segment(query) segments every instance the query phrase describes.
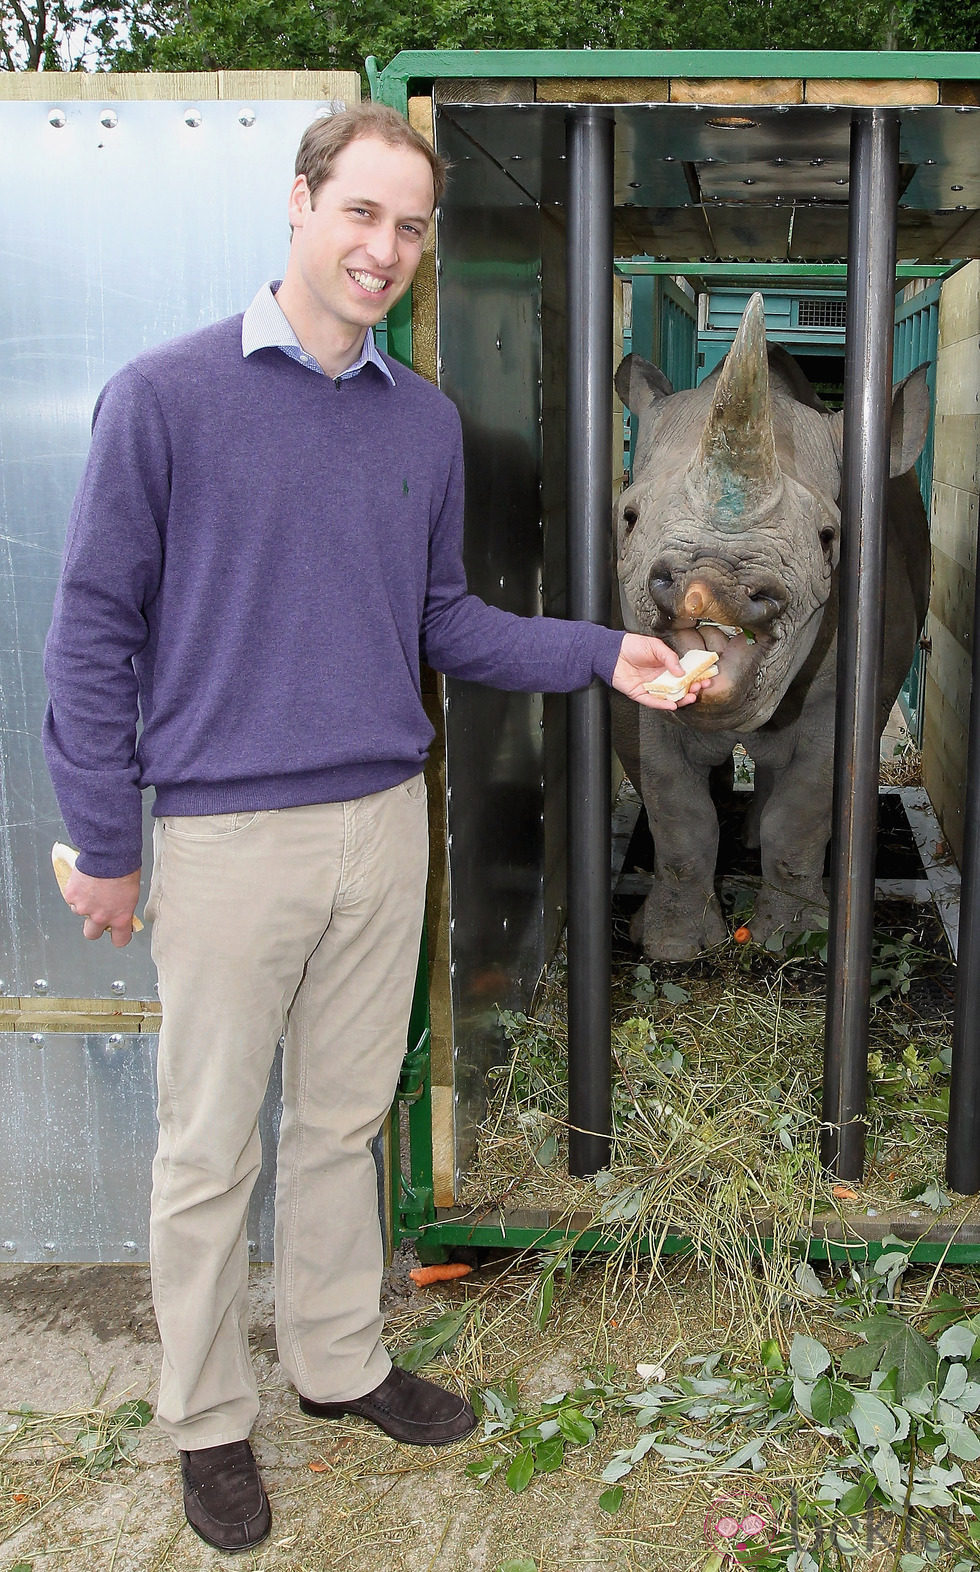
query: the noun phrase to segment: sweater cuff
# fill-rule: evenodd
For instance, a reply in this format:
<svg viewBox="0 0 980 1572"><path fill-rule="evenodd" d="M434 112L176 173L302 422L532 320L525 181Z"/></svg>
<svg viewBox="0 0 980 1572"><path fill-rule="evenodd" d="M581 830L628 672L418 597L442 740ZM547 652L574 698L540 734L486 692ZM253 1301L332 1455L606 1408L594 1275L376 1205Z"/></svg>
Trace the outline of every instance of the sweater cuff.
<svg viewBox="0 0 980 1572"><path fill-rule="evenodd" d="M596 625L595 630L597 641L595 653L593 657L593 668L596 675L609 685L611 685L613 673L619 659L625 634L621 631L614 630Z"/></svg>

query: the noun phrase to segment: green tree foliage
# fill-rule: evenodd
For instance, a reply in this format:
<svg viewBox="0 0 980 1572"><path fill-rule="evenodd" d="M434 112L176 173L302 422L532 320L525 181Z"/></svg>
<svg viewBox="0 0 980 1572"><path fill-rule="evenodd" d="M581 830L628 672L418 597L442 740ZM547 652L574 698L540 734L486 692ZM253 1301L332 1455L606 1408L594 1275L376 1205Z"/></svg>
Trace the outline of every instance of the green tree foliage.
<svg viewBox="0 0 980 1572"><path fill-rule="evenodd" d="M0 0L0 69L11 71L62 70L79 70L98 53L105 54L113 49L117 34L117 24L123 5L97 3L93 0L18 0Z"/></svg>
<svg viewBox="0 0 980 1572"><path fill-rule="evenodd" d="M907 20L916 47L930 49L971 51L980 49L980 0L924 0L908 0Z"/></svg>
<svg viewBox="0 0 980 1572"><path fill-rule="evenodd" d="M402 49L613 48L879 48L911 43L911 36L892 0L830 0L818 7L809 0L704 0L696 7L683 0L467 0L263 0L130 0L129 46L108 49L102 62L116 69L359 68L369 53L386 62ZM946 0L949 5L966 5L968 0Z"/></svg>

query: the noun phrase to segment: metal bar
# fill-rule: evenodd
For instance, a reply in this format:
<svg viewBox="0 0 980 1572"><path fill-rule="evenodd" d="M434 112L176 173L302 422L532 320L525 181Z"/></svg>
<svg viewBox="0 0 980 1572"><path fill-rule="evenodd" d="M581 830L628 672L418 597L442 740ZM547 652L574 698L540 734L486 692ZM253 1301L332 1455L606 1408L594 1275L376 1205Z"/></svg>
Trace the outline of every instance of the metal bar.
<svg viewBox="0 0 980 1572"><path fill-rule="evenodd" d="M612 451L613 163L614 123L611 110L589 105L571 112L567 124L567 300L568 334L566 443L568 543L568 607L571 618L607 622L611 592L609 527ZM587 689L568 696L568 983L569 1169L574 1176L590 1175L609 1163L611 1119L611 802L609 709L606 688L598 679Z"/></svg>
<svg viewBox="0 0 980 1572"><path fill-rule="evenodd" d="M848 265L841 263L817 263L797 264L790 261L776 263L744 262L661 262L644 260L621 260L616 263L616 272L625 277L666 276L710 279L753 280L769 278L778 279L780 292L792 292L795 281L831 282L846 281ZM898 263L895 272L897 279L942 278L960 269L965 263L959 261L950 263L917 264Z"/></svg>
<svg viewBox="0 0 980 1572"><path fill-rule="evenodd" d="M551 79L628 77L642 80L656 77L731 78L736 79L823 78L835 80L974 80L977 73L976 52L789 50L531 50L411 50L399 52L377 78L377 95L384 101L401 86L413 87L440 79L539 78Z"/></svg>
<svg viewBox="0 0 980 1572"><path fill-rule="evenodd" d="M980 1192L980 1032L977 1025L980 1006L980 913L976 910L980 886L980 636L980 572L977 573L974 605L972 675L964 825L964 845L961 875L960 921L957 948L957 968L946 1161L946 1181L955 1190L968 1195Z"/></svg>
<svg viewBox="0 0 980 1572"><path fill-rule="evenodd" d="M861 1178L864 1160L866 1081L879 760L879 702L884 622L885 532L888 491L900 122L894 112L877 109L856 114L851 131L847 314L844 392L844 446L841 507L842 557L840 571L831 899L821 1152L825 1166L842 1178Z"/></svg>

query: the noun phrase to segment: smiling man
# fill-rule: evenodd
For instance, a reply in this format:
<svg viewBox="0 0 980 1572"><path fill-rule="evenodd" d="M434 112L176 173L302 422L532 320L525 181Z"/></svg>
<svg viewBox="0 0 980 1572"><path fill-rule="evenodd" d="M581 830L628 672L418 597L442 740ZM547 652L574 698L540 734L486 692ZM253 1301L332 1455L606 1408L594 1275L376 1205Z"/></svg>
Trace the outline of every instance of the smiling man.
<svg viewBox="0 0 980 1572"><path fill-rule="evenodd" d="M284 1045L275 1231L277 1345L304 1414L320 1418L362 1415L402 1442L435 1445L463 1438L476 1422L465 1398L394 1368L380 1340L382 1252L371 1146L393 1098L404 1048L418 952L427 866L427 811L422 770L432 733L421 702L420 660L460 677L509 689L569 691L600 677L655 708L677 707L647 694L643 684L681 665L661 642L583 623L517 618L468 595L461 563L462 467L459 415L440 391L377 350L370 328L409 288L445 178L444 164L394 111L370 104L313 124L302 139L288 205L292 237L284 280L263 287L245 313L144 354L112 378L97 403L89 461L75 502L45 661L50 693L44 746L66 824L81 853L64 895L88 938L128 943L140 885L142 788L155 787L154 863L147 909L163 1011L158 1057L159 1133L151 1202L151 1273L164 1357L157 1417L180 1451L186 1516L203 1539L225 1551L247 1550L270 1533L271 1511L248 1440L260 1404L247 1346L247 1209L261 1160L257 1121L280 1037Z"/></svg>

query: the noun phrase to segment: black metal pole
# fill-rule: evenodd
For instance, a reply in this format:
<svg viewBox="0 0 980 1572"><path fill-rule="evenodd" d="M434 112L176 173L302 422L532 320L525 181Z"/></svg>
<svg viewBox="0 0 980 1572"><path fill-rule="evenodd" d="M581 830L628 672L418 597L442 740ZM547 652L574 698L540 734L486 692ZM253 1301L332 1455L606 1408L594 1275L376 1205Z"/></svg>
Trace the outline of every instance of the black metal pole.
<svg viewBox="0 0 980 1572"><path fill-rule="evenodd" d="M597 105L570 111L567 128L567 309L568 315L567 424L568 607L571 618L607 623L611 596L610 521L612 394L613 182L614 123L611 111ZM570 695L568 709L568 1059L569 1171L576 1176L589 1175L607 1165L610 1157L611 1013L610 734L608 696L603 684L595 680L590 688Z"/></svg>
<svg viewBox="0 0 980 1572"><path fill-rule="evenodd" d="M840 571L831 894L821 1155L825 1166L841 1178L860 1179L863 1169L879 756L879 701L884 621L885 529L888 489L898 181L899 125L894 112L876 109L856 115L851 132L842 496L842 553Z"/></svg>
<svg viewBox="0 0 980 1572"><path fill-rule="evenodd" d="M977 573L974 607L972 675L961 888L949 1112L947 1132L946 1179L952 1189L966 1195L980 1192L980 960L980 914L976 909L980 888L980 695L980 572Z"/></svg>

